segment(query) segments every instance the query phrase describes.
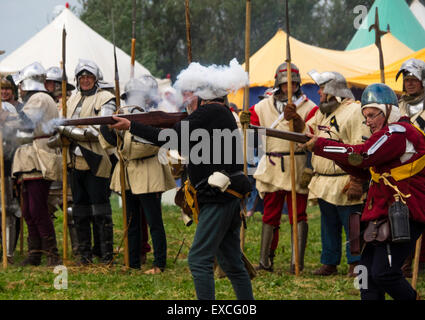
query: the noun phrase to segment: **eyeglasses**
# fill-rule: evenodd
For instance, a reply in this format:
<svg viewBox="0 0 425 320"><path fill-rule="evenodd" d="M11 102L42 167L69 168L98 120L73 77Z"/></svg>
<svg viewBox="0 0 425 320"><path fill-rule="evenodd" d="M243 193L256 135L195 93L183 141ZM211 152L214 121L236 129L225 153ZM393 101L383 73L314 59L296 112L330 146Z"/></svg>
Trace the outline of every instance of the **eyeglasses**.
<svg viewBox="0 0 425 320"><path fill-rule="evenodd" d="M384 115L382 111L380 111L380 112L374 115L368 115L364 116L365 119L364 124L368 121L372 121L376 119L378 116L382 114L383 115Z"/></svg>

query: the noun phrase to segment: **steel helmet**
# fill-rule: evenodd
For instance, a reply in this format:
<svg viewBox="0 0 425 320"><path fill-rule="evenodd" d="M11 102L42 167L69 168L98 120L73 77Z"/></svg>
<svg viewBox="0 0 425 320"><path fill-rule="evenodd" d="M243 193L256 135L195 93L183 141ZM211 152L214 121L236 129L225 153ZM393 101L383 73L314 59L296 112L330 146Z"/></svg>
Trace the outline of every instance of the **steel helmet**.
<svg viewBox="0 0 425 320"><path fill-rule="evenodd" d="M42 65L38 62L34 62L21 70L19 74L19 83L21 86L21 90L26 91L42 91L46 92L47 91L44 85L45 78L46 76L46 72Z"/></svg>
<svg viewBox="0 0 425 320"><path fill-rule="evenodd" d="M366 105L374 103L379 104L385 104L393 105L398 107L398 99L396 95L392 89L388 86L384 84L380 83L376 83L368 86L364 91L361 98L361 105L362 107Z"/></svg>

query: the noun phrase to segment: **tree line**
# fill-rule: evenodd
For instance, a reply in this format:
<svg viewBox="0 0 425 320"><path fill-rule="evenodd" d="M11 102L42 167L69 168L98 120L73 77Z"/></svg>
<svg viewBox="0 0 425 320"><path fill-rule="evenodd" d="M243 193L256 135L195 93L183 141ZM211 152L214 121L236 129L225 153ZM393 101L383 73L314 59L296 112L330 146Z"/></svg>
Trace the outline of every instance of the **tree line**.
<svg viewBox="0 0 425 320"><path fill-rule="evenodd" d="M186 26L185 21L185 0L136 0L136 25L135 29L136 45L136 60L149 69L154 76L163 78L170 74L172 81L187 64ZM245 0L190 0L191 31L193 60L205 64L227 64L235 56L241 64L245 60ZM301 41L320 47L339 50L344 50L356 31L354 21L359 14L353 9L360 4L370 9L375 0L289 0L290 31L292 36ZM114 22L116 45L129 54L131 50L133 0L79 0L82 7L80 17L89 26L108 40L112 42L112 14ZM280 28L285 30L285 0L251 0L251 55L263 46ZM413 0L408 0L408 5Z"/></svg>

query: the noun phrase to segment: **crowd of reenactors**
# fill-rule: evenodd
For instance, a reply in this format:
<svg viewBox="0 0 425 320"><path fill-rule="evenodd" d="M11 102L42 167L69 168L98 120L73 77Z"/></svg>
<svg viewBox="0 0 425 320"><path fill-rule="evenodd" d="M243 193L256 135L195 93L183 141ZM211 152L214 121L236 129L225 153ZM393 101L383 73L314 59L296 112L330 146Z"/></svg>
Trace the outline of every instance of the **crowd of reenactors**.
<svg viewBox="0 0 425 320"><path fill-rule="evenodd" d="M53 221L56 209L62 205L62 143L69 142L67 162L70 191L68 195L68 226L73 251L79 265L92 265L94 257L109 265L114 259L112 211L110 201L111 192L120 193L124 169L127 210L129 266L138 270L146 260L148 228L152 239L154 261L148 274L160 274L166 269L167 241L161 210L161 193L176 187L176 179L182 177L189 181L184 190L186 201L196 212L197 231L189 254L189 263L198 299L214 299L214 260L230 279L238 299L253 299L250 277L243 262L239 232L242 222L240 203L254 187L264 204L258 271L274 272L283 207L287 205L291 230L297 224L298 261L296 262L293 235L289 273L295 273L295 263L303 271L309 229L307 210L309 203L318 204L320 211L321 241L320 268L311 272L317 276L337 275L344 244L349 277L357 276L357 265L367 266L369 286L361 289L361 299L383 299L386 293L396 299L417 299L417 293L405 279L411 274L412 259L416 241L425 229L425 214L421 201L425 196L425 117L424 104L425 62L413 58L405 62L396 77L402 76L404 94L400 98L385 84L375 84L365 88L360 101L356 100L343 75L333 71L320 73L314 70L307 73L319 88L320 102L318 106L303 93L300 72L296 65L284 63L277 67L274 87L267 90L262 100L238 116L230 107L226 90L211 87L206 70L192 64L177 77L176 85L167 94L181 93L188 117L174 125L180 142L186 138L179 135L183 121L187 121L191 131L201 127L212 134L214 129L236 129L250 124L285 131L292 130L312 138L303 145L297 144L294 152L295 173L290 170L290 141L266 136L265 151L253 176L256 185L251 185L242 172L243 168L240 163L201 164L188 160L184 170L160 159L160 148L165 142L160 140L161 129L114 116L117 112L128 114L144 113L157 110L179 111L176 99L161 100L156 79L147 75L129 80L121 97L124 107L117 106L113 86L104 81L100 68L92 61L80 59L74 73L76 86L67 83L67 97L62 97L62 70L56 66L46 69L37 62L1 79L2 109L0 113L5 158L7 215L7 255L11 264L18 237L22 214L28 228L28 254L22 265L40 265L42 255L46 254L48 267L61 264ZM64 126L51 124L62 115L62 99L67 99L67 119L103 116L113 116L115 125ZM350 216L362 213L361 252L353 252L350 238L343 242L342 229L348 236ZM391 217L407 208L408 240L396 241L394 232L401 225ZM381 226L390 226L390 236L383 240L369 235L368 229L375 228L371 235L379 234ZM295 174L296 213L297 221L293 220L291 174ZM197 70L201 76L194 82L190 77ZM232 145L232 154L240 150L241 145ZM424 268L425 256L422 252L420 267ZM183 149L176 159L186 159ZM289 84L294 95L288 100ZM116 164L121 157L124 166ZM211 153L215 152L211 139Z"/></svg>

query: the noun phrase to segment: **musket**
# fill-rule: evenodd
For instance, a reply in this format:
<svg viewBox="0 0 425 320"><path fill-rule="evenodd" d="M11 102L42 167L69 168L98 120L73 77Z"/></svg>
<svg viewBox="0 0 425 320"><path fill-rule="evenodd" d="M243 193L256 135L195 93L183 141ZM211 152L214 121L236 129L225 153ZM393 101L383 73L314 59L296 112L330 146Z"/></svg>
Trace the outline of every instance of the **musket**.
<svg viewBox="0 0 425 320"><path fill-rule="evenodd" d="M378 7L376 7L375 16L375 24L374 24L369 27L369 32L374 29L375 31L375 45L377 46L379 53L380 69L381 79L381 83L385 83L384 59L383 54L381 39L381 36L386 34L387 32L380 30L379 20Z"/></svg>
<svg viewBox="0 0 425 320"><path fill-rule="evenodd" d="M68 257L68 192L67 169L67 154L69 145L67 142L65 137L63 137L62 156L62 182L63 220L63 260L65 264ZM62 33L62 84L61 82L62 97L61 101L62 105L62 117L65 119L67 115L67 86L66 63L66 30L64 25Z"/></svg>
<svg viewBox="0 0 425 320"><path fill-rule="evenodd" d="M113 116L127 119L131 121L138 122L147 125L163 128L171 128L178 122L186 118L189 115L185 112L168 113L161 111L151 111L153 112L130 114L117 114ZM98 117L91 117L72 119L64 119L60 124L64 126L69 126L73 125L77 126L94 125L109 125L117 122L110 116L100 116Z"/></svg>
<svg viewBox="0 0 425 320"><path fill-rule="evenodd" d="M307 136L307 135L295 132L282 130L272 129L260 126L250 125L249 124L249 129L260 130L265 132L266 136L290 141L300 143L305 143L311 139Z"/></svg>
<svg viewBox="0 0 425 320"><path fill-rule="evenodd" d="M187 49L188 63L189 65L192 61L192 55L191 36L191 30L190 13L189 0L185 0L185 13L186 27L186 31Z"/></svg>
<svg viewBox="0 0 425 320"><path fill-rule="evenodd" d="M2 246L3 250L2 263L4 269L6 269L8 264L7 261L7 254L6 223L6 215L5 184L5 172L4 165L3 142L3 133L0 128L0 168L1 190L1 207L2 213L1 211L2 233ZM0 113L2 110L2 101L0 98ZM1 49L0 54L2 54L5 52ZM1 90L1 80L0 82L0 92Z"/></svg>
<svg viewBox="0 0 425 320"><path fill-rule="evenodd" d="M125 173L124 160L121 151L121 147L123 140L117 133L117 152L119 156L120 176L121 195L122 203L122 211L124 231L124 263L127 268L129 267L129 258L128 235L127 207L126 202L126 184ZM116 102L117 112L119 111L121 106L119 81L119 77L117 61L116 53L115 36L113 13L112 15L112 31L113 35L114 55L115 77L114 76L115 84L115 98ZM135 1L133 1L133 17L134 19L135 5ZM133 43L136 43L134 37L132 43L132 57L133 55ZM132 78L134 75L134 64L132 64ZM134 28L133 30L133 36L134 34Z"/></svg>
<svg viewBox="0 0 425 320"><path fill-rule="evenodd" d="M130 78L134 78L135 54L136 37L135 33L136 35L135 29L136 31L136 0L133 0L132 17L132 33L131 52L131 61ZM114 56L115 54L115 39L114 41ZM114 37L115 37L114 33L113 36Z"/></svg>
<svg viewBox="0 0 425 320"><path fill-rule="evenodd" d="M293 243L295 262L295 275L298 276L299 274L299 263L298 240L298 230L297 226L298 222L297 217L296 187L295 174L295 147L294 142L290 142L290 162L291 184L292 207L293 225L292 224L293 232ZM288 104L292 104L292 69L291 62L290 39L290 32L289 13L289 9L288 0L286 0L286 30L287 34L286 47L287 78L287 88ZM294 127L293 120L290 120L289 123L290 131L294 132Z"/></svg>

